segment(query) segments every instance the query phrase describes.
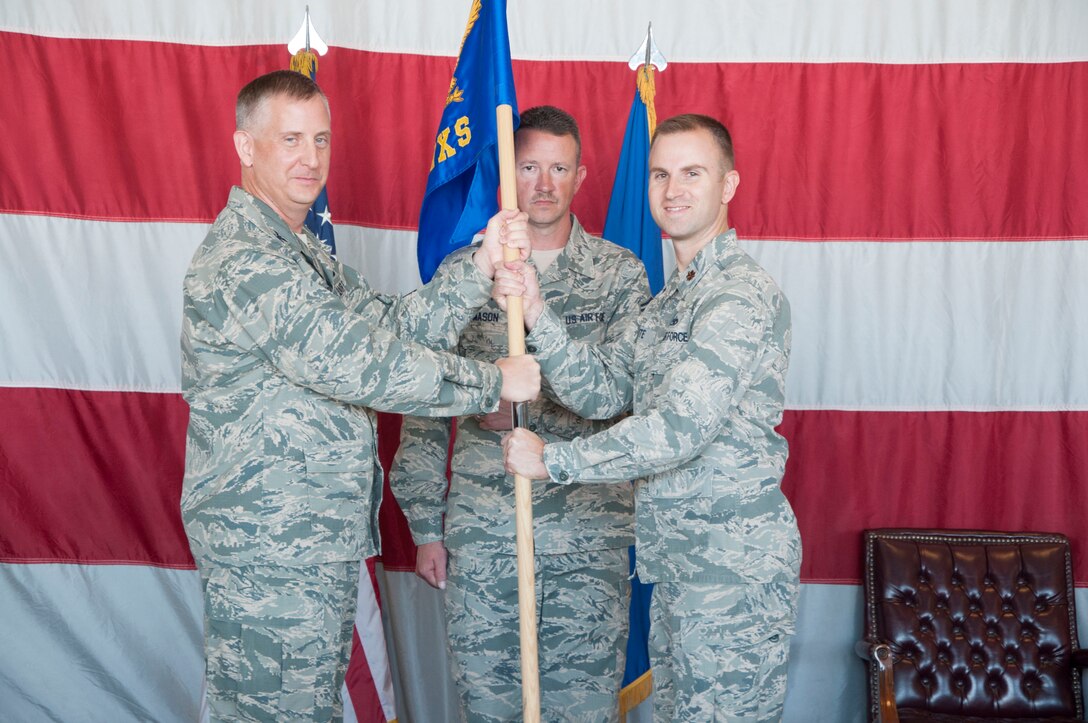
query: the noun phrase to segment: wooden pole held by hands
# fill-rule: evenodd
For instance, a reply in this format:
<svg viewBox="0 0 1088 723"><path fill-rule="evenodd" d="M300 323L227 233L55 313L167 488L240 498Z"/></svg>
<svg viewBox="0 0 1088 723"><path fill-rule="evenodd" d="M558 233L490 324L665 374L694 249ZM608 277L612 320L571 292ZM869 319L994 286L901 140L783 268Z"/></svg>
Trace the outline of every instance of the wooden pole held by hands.
<svg viewBox="0 0 1088 723"><path fill-rule="evenodd" d="M515 475L516 532L523 714L524 723L540 723L540 696L535 596L534 546L531 481L524 477ZM496 108L497 133L498 137L501 205L503 209L517 210L512 107L504 103ZM521 297L510 297L507 304L509 356L525 354L525 331L522 301ZM517 249L505 248L504 253L506 261L518 260L519 256ZM515 414L515 424L522 425L525 421L524 415Z"/></svg>

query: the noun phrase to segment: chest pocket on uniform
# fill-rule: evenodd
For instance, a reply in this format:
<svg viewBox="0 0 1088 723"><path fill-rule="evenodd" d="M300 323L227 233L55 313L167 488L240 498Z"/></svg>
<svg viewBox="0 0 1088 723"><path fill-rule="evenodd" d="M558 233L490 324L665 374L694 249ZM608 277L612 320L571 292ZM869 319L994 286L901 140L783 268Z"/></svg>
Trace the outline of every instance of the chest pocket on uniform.
<svg viewBox="0 0 1088 723"><path fill-rule="evenodd" d="M686 358L689 354L688 345L690 338L690 332L686 327L674 326L660 330L660 337L653 349L654 369L658 371L668 371Z"/></svg>
<svg viewBox="0 0 1088 723"><path fill-rule="evenodd" d="M499 358L506 355L506 330L504 317L501 321L496 313L494 320L486 321L475 320L467 331L463 333L459 342L457 353L470 359L492 363ZM491 314L486 311L476 315Z"/></svg>
<svg viewBox="0 0 1088 723"><path fill-rule="evenodd" d="M595 303L593 304L584 304L571 309L564 309L558 315L571 339L591 343L599 343L603 341L607 329L608 315Z"/></svg>
<svg viewBox="0 0 1088 723"><path fill-rule="evenodd" d="M665 395L665 383L666 371L656 371L642 375L636 379L636 410L643 411L653 406L657 399Z"/></svg>

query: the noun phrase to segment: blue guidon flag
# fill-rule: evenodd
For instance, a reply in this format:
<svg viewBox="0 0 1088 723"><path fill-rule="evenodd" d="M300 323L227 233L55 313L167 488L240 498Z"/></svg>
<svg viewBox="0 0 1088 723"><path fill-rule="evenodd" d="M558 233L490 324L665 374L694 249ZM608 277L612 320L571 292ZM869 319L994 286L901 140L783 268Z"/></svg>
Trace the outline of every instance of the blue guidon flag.
<svg viewBox="0 0 1088 723"><path fill-rule="evenodd" d="M646 268L651 292L656 295L663 287L662 235L651 214L648 198L649 160L649 146L656 119L654 104L655 91L652 67L644 66L638 70L638 82L632 103L604 227L604 238L629 249L641 259Z"/></svg>
<svg viewBox="0 0 1088 723"><path fill-rule="evenodd" d="M446 98L434 145L426 190L420 213L417 252L420 276L424 283L430 280L441 262L450 252L469 243L475 234L485 227L488 219L498 211L497 189L499 183L497 135L495 108L508 103L513 109L515 129L519 121L511 63L505 0L473 0L458 59Z"/></svg>
<svg viewBox="0 0 1088 723"><path fill-rule="evenodd" d="M648 201L649 153L650 140L656 123L654 100L655 90L653 68L647 65L638 70L637 82L605 222L603 237L634 252L645 264L651 292L656 295L663 287L662 233L652 217ZM626 650L626 664L620 697L620 711L625 715L648 697L652 691L652 677L648 652L649 617L653 584L642 584L635 573L635 546L630 547L630 562L632 591L629 613L629 637Z"/></svg>

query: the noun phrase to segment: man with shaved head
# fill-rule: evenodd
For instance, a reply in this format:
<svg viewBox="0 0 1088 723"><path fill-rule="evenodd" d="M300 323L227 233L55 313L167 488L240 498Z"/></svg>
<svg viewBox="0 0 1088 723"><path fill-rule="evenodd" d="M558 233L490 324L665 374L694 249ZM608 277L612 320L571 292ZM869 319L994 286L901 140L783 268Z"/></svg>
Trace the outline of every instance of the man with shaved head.
<svg viewBox="0 0 1088 723"><path fill-rule="evenodd" d="M509 409L494 414L459 417L451 456L451 420L406 417L390 481L417 543L417 575L443 591L452 671L463 717L475 723L501 723L522 718L514 494L503 468L500 436L512 427ZM616 721L624 668L630 592L628 548L633 541L632 491L629 485L539 485L533 492L535 577L540 590L537 600L541 704L546 720L598 723ZM515 137L515 172L518 206L528 217L533 263L545 295L561 312L570 337L587 342L603 342L613 337L650 297L644 266L630 251L588 233L569 209L588 171L581 161L581 138L575 118L556 106L539 106L523 110ZM588 418L566 408L546 391L527 409L531 427L548 441L563 441L609 426L609 417ZM484 306L459 339L458 352L483 361L507 353L507 320L498 305ZM443 264L458 264L463 251L452 254ZM447 459L452 472L447 495Z"/></svg>

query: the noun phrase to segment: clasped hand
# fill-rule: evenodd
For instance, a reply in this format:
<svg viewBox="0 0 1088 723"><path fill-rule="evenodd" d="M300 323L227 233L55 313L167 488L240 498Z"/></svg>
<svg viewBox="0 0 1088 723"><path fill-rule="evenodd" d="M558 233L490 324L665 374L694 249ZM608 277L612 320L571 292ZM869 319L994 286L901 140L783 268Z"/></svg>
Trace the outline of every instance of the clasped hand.
<svg viewBox="0 0 1088 723"><path fill-rule="evenodd" d="M528 230L528 215L515 210L501 210L488 221L481 246L473 253L473 260L479 270L489 278L494 278L495 269L504 263L504 248L517 249L519 259L524 260L528 258L531 252L531 243Z"/></svg>
<svg viewBox="0 0 1088 723"><path fill-rule="evenodd" d="M529 332L533 329L543 310L544 305L535 268L524 260L518 260L504 263L495 268L492 289L492 297L503 311L508 310L508 297L521 297L525 327Z"/></svg>
<svg viewBox="0 0 1088 723"><path fill-rule="evenodd" d="M506 471L530 479L545 479L549 477L548 471L543 461L544 443L543 439L534 433L526 429L519 428L504 437L502 444L504 452L504 462Z"/></svg>

